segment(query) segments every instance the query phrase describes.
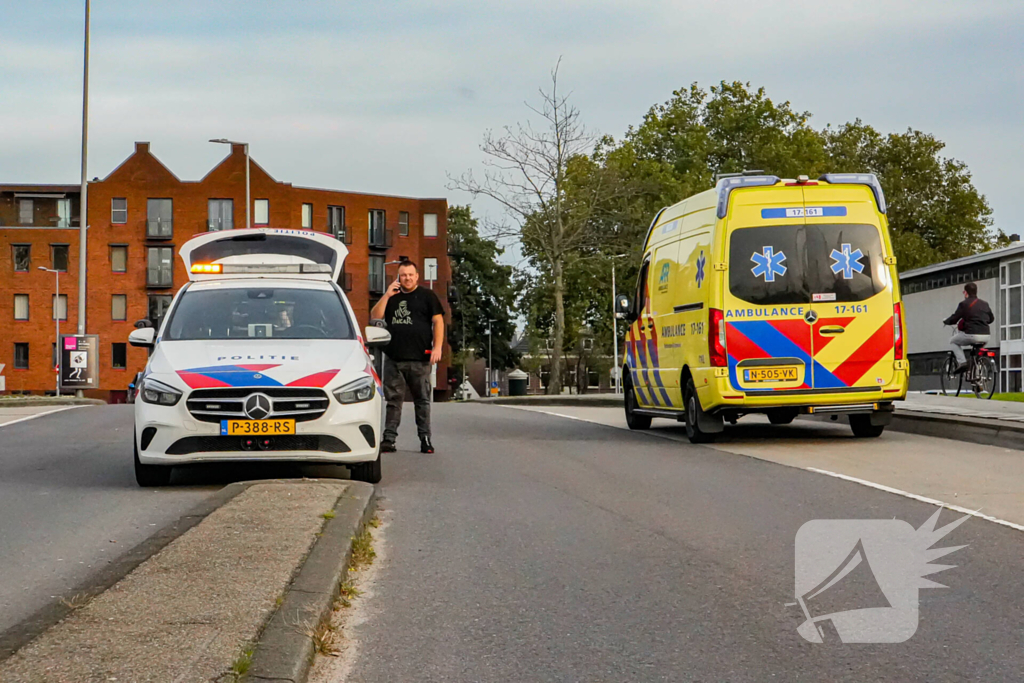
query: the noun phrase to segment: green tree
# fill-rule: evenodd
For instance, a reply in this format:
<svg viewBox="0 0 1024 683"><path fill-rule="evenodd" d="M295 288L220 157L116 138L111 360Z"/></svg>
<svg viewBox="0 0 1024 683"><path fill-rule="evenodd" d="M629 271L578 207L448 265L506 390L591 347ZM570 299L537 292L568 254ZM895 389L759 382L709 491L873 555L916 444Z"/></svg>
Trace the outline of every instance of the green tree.
<svg viewBox="0 0 1024 683"><path fill-rule="evenodd" d="M458 293L458 303L452 306L452 322L448 337L456 358L470 363L473 356L486 358L488 348L487 321L491 318L493 366L502 369L514 366L518 360L518 355L509 345L516 328L513 311L518 294L518 283L514 280L512 267L496 262L502 251L495 241L482 237L479 233L478 223L469 206L451 206L448 212L448 238L453 285Z"/></svg>

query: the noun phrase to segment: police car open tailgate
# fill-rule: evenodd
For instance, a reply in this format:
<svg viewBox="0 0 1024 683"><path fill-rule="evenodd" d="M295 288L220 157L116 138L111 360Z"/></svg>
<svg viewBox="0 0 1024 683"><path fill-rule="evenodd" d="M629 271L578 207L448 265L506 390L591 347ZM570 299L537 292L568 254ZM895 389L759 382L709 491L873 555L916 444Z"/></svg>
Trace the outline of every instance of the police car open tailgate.
<svg viewBox="0 0 1024 683"><path fill-rule="evenodd" d="M283 277L301 279L337 281L348 253L346 245L330 235L307 230L257 228L205 233L191 239L180 248L180 254L191 280L196 281L212 279L266 277Z"/></svg>

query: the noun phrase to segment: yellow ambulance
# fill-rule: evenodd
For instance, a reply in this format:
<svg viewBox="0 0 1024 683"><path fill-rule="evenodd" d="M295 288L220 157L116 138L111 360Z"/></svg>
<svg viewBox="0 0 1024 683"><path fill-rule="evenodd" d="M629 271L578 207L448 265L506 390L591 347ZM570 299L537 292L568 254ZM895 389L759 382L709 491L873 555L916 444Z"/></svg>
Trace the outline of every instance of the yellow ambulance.
<svg viewBox="0 0 1024 683"><path fill-rule="evenodd" d="M788 424L800 413L847 414L853 433L859 437L879 436L891 419L893 401L905 398L908 379L904 325L895 258L888 230L885 199L877 178L871 174L826 174L817 179L783 179L757 171L719 176L715 187L659 211L648 231L634 300L621 296L618 309L632 322L627 334L623 374L626 418L631 429L648 429L654 416L684 421L691 442L708 442L744 414L765 413L773 424Z"/></svg>

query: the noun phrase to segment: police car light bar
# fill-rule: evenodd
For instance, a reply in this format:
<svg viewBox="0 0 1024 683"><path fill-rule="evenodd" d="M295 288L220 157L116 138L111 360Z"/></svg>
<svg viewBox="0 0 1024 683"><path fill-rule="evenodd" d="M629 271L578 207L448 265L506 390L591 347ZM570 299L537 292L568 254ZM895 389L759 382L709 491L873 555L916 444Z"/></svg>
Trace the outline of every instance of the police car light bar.
<svg viewBox="0 0 1024 683"><path fill-rule="evenodd" d="M872 190L880 213L886 214L887 208L882 188L877 178L874 174L868 173L854 174L856 173L831 173L820 175L819 180L827 182L831 184L855 184L866 185Z"/></svg>
<svg viewBox="0 0 1024 683"><path fill-rule="evenodd" d="M730 195L732 191L743 187L766 186L770 186L774 185L780 181L780 177L773 175L762 175L756 176L724 177L716 183L716 189L718 193L717 215L718 219L725 218L728 210L728 204Z"/></svg>
<svg viewBox="0 0 1024 683"><path fill-rule="evenodd" d="M242 264L192 264L191 273L202 274L323 274L330 274L332 270L329 264L272 264L258 263Z"/></svg>

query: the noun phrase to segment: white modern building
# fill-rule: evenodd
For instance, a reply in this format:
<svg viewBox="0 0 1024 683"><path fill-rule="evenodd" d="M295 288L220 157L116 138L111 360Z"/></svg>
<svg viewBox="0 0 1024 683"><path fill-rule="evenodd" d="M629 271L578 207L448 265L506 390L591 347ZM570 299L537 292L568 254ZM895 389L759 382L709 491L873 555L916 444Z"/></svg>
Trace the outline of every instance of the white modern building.
<svg viewBox="0 0 1024 683"><path fill-rule="evenodd" d="M963 284L974 281L978 287L978 296L989 303L995 316L989 347L999 351L1000 377L999 391L1022 391L1022 357L1024 353L1024 256L1024 244L1013 234L1014 243L1007 247L972 256L940 263L901 273L900 284L904 303L908 350L911 367L910 390L939 389L940 373L946 358L952 329L942 325L942 320L951 315L962 298Z"/></svg>

